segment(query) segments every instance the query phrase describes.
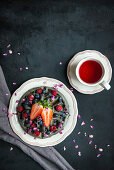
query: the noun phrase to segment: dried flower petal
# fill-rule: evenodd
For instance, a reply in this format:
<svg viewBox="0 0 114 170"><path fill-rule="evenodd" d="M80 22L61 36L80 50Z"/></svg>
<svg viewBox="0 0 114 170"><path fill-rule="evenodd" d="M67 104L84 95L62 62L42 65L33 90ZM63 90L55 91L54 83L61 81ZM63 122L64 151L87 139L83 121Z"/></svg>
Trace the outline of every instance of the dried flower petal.
<svg viewBox="0 0 114 170"><path fill-rule="evenodd" d="M64 145L64 150L65 152L66 148Z"/></svg>
<svg viewBox="0 0 114 170"><path fill-rule="evenodd" d="M101 152L104 150L101 148L97 149Z"/></svg>
<svg viewBox="0 0 114 170"><path fill-rule="evenodd" d="M90 128L93 129L94 127L90 125Z"/></svg>
<svg viewBox="0 0 114 170"><path fill-rule="evenodd" d="M78 155L79 156L81 156L81 152L79 150Z"/></svg>
<svg viewBox="0 0 114 170"><path fill-rule="evenodd" d="M10 48L9 53L10 54L12 54L12 50Z"/></svg>
<svg viewBox="0 0 114 170"><path fill-rule="evenodd" d="M75 139L73 141L75 144Z"/></svg>
<svg viewBox="0 0 114 170"><path fill-rule="evenodd" d="M8 44L7 47L8 48L12 45Z"/></svg>
<svg viewBox="0 0 114 170"><path fill-rule="evenodd" d="M20 55L20 52L16 53L19 55Z"/></svg>
<svg viewBox="0 0 114 170"><path fill-rule="evenodd" d="M90 140L89 143L90 145L92 142L92 140Z"/></svg>
<svg viewBox="0 0 114 170"><path fill-rule="evenodd" d="M61 62L58 64L62 65L64 63Z"/></svg>
<svg viewBox="0 0 114 170"><path fill-rule="evenodd" d="M78 146L78 145L76 145L75 147L77 150Z"/></svg>
<svg viewBox="0 0 114 170"><path fill-rule="evenodd" d="M7 53L4 53L3 56L7 56Z"/></svg>
<svg viewBox="0 0 114 170"><path fill-rule="evenodd" d="M16 83L13 83L13 85L16 85Z"/></svg>
<svg viewBox="0 0 114 170"><path fill-rule="evenodd" d="M78 115L78 118L81 119L81 117L82 116Z"/></svg>
<svg viewBox="0 0 114 170"><path fill-rule="evenodd" d="M102 154L98 154L97 157L100 157L101 155Z"/></svg>
<svg viewBox="0 0 114 170"><path fill-rule="evenodd" d="M13 149L13 147L11 147L10 150L11 152Z"/></svg>
<svg viewBox="0 0 114 170"><path fill-rule="evenodd" d="M20 68L20 72L21 71L24 69Z"/></svg>
<svg viewBox="0 0 114 170"><path fill-rule="evenodd" d="M89 138L93 138L93 135L89 135Z"/></svg>
<svg viewBox="0 0 114 170"><path fill-rule="evenodd" d="M81 134L81 132L78 132L78 134Z"/></svg>
<svg viewBox="0 0 114 170"><path fill-rule="evenodd" d="M84 120L81 124L81 126L85 125L85 124Z"/></svg>

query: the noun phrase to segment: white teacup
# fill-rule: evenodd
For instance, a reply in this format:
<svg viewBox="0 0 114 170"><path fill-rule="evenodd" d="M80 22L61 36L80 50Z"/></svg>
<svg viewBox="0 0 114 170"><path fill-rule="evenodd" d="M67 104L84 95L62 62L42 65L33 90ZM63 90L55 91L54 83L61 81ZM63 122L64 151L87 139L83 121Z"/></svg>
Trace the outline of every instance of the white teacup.
<svg viewBox="0 0 114 170"><path fill-rule="evenodd" d="M76 76L79 81L83 84L87 86L94 86L99 85L103 87L104 89L108 90L112 87L104 80L105 70L105 69L102 63L100 63L102 62L97 59L95 59L91 57L87 57L85 58L80 61L79 62L76 67L76 71L75 69L76 73ZM97 62L98 63L99 63L102 68L102 76L101 77L97 82L93 83L87 83L81 79L80 74L79 76L79 72L80 66L85 62L89 60L92 60Z"/></svg>

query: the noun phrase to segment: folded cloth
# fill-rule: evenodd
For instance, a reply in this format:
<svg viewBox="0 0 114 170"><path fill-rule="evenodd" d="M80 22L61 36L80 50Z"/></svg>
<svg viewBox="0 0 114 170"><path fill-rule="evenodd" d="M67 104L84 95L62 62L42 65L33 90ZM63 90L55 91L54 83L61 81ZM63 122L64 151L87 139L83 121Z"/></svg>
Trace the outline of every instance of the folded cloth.
<svg viewBox="0 0 114 170"><path fill-rule="evenodd" d="M7 109L8 111L8 106L11 95L6 83L5 79L1 66L0 67L0 139L4 140L4 141L8 142L17 146L24 152L41 165L44 169L49 170L74 170L66 160L53 148L52 149L49 147L44 147L42 148L37 146L33 146L26 143L21 140L13 131L10 126L8 118L8 114Z"/></svg>

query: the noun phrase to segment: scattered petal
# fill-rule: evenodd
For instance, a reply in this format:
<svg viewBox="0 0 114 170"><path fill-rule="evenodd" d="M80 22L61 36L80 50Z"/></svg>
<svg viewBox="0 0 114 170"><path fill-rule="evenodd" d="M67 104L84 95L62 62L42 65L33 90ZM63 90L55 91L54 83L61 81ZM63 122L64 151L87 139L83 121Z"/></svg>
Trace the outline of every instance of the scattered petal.
<svg viewBox="0 0 114 170"><path fill-rule="evenodd" d="M32 121L29 121L30 124L32 124Z"/></svg>
<svg viewBox="0 0 114 170"><path fill-rule="evenodd" d="M9 53L10 54L12 54L12 50L10 48Z"/></svg>
<svg viewBox="0 0 114 170"><path fill-rule="evenodd" d="M19 100L16 100L16 103L19 103Z"/></svg>
<svg viewBox="0 0 114 170"><path fill-rule="evenodd" d="M78 132L78 134L81 134L81 132Z"/></svg>
<svg viewBox="0 0 114 170"><path fill-rule="evenodd" d="M89 143L90 145L92 142L92 140L90 140Z"/></svg>
<svg viewBox="0 0 114 170"><path fill-rule="evenodd" d="M93 121L93 119L89 120L92 121Z"/></svg>
<svg viewBox="0 0 114 170"><path fill-rule="evenodd" d="M16 83L13 83L13 85L16 85Z"/></svg>
<svg viewBox="0 0 114 170"><path fill-rule="evenodd" d="M81 156L81 152L79 150L78 155L79 156Z"/></svg>
<svg viewBox="0 0 114 170"><path fill-rule="evenodd" d="M70 88L70 91L73 92L73 88Z"/></svg>
<svg viewBox="0 0 114 170"><path fill-rule="evenodd" d="M75 147L77 150L78 146L78 145L76 145Z"/></svg>
<svg viewBox="0 0 114 170"><path fill-rule="evenodd" d="M6 97L7 96L10 94L6 93Z"/></svg>
<svg viewBox="0 0 114 170"><path fill-rule="evenodd" d="M85 124L84 120L81 124L81 126L85 125Z"/></svg>
<svg viewBox="0 0 114 170"><path fill-rule="evenodd" d="M101 155L102 154L98 154L97 157L100 157Z"/></svg>
<svg viewBox="0 0 114 170"><path fill-rule="evenodd" d="M62 65L64 63L61 62L58 64Z"/></svg>
<svg viewBox="0 0 114 170"><path fill-rule="evenodd" d="M4 53L3 56L7 56L7 53Z"/></svg>
<svg viewBox="0 0 114 170"><path fill-rule="evenodd" d="M13 133L9 132L9 136L10 135Z"/></svg>
<svg viewBox="0 0 114 170"><path fill-rule="evenodd" d="M101 152L104 150L101 148L97 149Z"/></svg>
<svg viewBox="0 0 114 170"><path fill-rule="evenodd" d="M107 146L108 147L110 147L109 143Z"/></svg>
<svg viewBox="0 0 114 170"><path fill-rule="evenodd" d="M14 93L15 96L17 96L17 93Z"/></svg>
<svg viewBox="0 0 114 170"><path fill-rule="evenodd" d="M73 141L75 144L75 139Z"/></svg>
<svg viewBox="0 0 114 170"><path fill-rule="evenodd" d="M59 132L61 135L63 133L61 129Z"/></svg>
<svg viewBox="0 0 114 170"><path fill-rule="evenodd" d="M51 100L53 101L55 97L53 96L55 95L52 95Z"/></svg>
<svg viewBox="0 0 114 170"><path fill-rule="evenodd" d="M19 55L20 55L20 52L16 53Z"/></svg>
<svg viewBox="0 0 114 170"><path fill-rule="evenodd" d="M45 137L49 135L45 134L44 134Z"/></svg>
<svg viewBox="0 0 114 170"><path fill-rule="evenodd" d="M24 69L20 68L20 72L21 71Z"/></svg>
<svg viewBox="0 0 114 170"><path fill-rule="evenodd" d="M59 87L62 88L63 86L63 84L59 84Z"/></svg>
<svg viewBox="0 0 114 170"><path fill-rule="evenodd" d="M78 118L81 119L81 117L82 116L78 115Z"/></svg>
<svg viewBox="0 0 114 170"><path fill-rule="evenodd" d="M31 131L31 129L27 129L27 133L30 133Z"/></svg>
<svg viewBox="0 0 114 170"><path fill-rule="evenodd" d="M5 108L3 108L2 111L5 112Z"/></svg>
<svg viewBox="0 0 114 170"><path fill-rule="evenodd" d="M87 136L87 133L85 131L84 136Z"/></svg>
<svg viewBox="0 0 114 170"><path fill-rule="evenodd" d="M96 150L97 146L97 145L95 145L94 147Z"/></svg>
<svg viewBox="0 0 114 170"><path fill-rule="evenodd" d="M13 149L13 147L11 147L10 150L11 152Z"/></svg>
<svg viewBox="0 0 114 170"><path fill-rule="evenodd" d="M26 70L28 70L28 67L25 67Z"/></svg>
<svg viewBox="0 0 114 170"><path fill-rule="evenodd" d="M89 138L93 138L93 135L89 135Z"/></svg>
<svg viewBox="0 0 114 170"><path fill-rule="evenodd" d="M8 115L9 118L13 116L12 112L11 114Z"/></svg>
<svg viewBox="0 0 114 170"><path fill-rule="evenodd" d="M90 125L90 128L93 129L94 127Z"/></svg>
<svg viewBox="0 0 114 170"><path fill-rule="evenodd" d="M65 152L66 148L64 145L64 150Z"/></svg>
<svg viewBox="0 0 114 170"><path fill-rule="evenodd" d="M12 45L8 44L7 47L8 48Z"/></svg>
<svg viewBox="0 0 114 170"><path fill-rule="evenodd" d="M62 123L58 123L60 124L57 126L61 128L62 127Z"/></svg>
<svg viewBox="0 0 114 170"><path fill-rule="evenodd" d="M23 101L26 101L26 99L23 99Z"/></svg>
<svg viewBox="0 0 114 170"><path fill-rule="evenodd" d="M51 146L50 150L54 150L53 146L52 148Z"/></svg>

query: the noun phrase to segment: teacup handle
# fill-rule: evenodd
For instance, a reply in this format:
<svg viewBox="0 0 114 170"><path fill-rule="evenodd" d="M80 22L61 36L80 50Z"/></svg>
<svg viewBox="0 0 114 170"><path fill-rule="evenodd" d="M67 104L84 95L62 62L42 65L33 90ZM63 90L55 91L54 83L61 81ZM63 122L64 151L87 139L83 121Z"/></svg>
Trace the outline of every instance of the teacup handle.
<svg viewBox="0 0 114 170"><path fill-rule="evenodd" d="M104 89L109 90L111 88L110 84L105 81L101 82L100 84Z"/></svg>

